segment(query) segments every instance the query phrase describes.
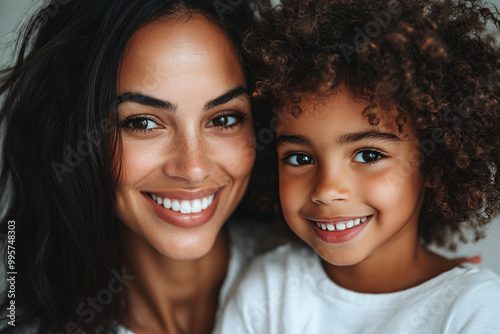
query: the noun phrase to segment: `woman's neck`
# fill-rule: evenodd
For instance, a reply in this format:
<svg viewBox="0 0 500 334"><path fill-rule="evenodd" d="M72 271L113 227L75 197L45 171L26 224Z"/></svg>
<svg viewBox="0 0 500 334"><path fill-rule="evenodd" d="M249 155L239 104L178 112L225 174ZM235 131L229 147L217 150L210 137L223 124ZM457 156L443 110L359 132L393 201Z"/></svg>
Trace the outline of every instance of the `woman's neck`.
<svg viewBox="0 0 500 334"><path fill-rule="evenodd" d="M191 260L176 260L168 258L158 252L126 227L122 227L120 232L122 244L121 250L126 271L135 276L128 286L128 314L124 323L129 329L137 333L161 332L176 333L211 333L217 308L219 293L226 275L229 259L229 252L228 241L224 231L220 232L211 250L203 257Z"/></svg>

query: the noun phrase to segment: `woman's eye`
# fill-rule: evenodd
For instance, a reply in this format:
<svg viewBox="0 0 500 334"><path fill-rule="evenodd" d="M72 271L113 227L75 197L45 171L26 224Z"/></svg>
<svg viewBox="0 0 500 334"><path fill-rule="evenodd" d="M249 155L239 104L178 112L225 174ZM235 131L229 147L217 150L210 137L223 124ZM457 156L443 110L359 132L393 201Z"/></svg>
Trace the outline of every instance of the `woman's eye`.
<svg viewBox="0 0 500 334"><path fill-rule="evenodd" d="M314 162L313 158L307 155L303 154L292 154L294 155L289 155L283 159L284 162L294 166L298 166L302 165L313 164Z"/></svg>
<svg viewBox="0 0 500 334"><path fill-rule="evenodd" d="M238 118L234 116L226 115L222 116L219 116L211 120L207 125L207 126L226 127L230 127L234 125L238 122Z"/></svg>
<svg viewBox="0 0 500 334"><path fill-rule="evenodd" d="M127 120L125 121L124 126L131 128L135 130L151 130L160 127L154 121L147 118L133 118L135 119Z"/></svg>
<svg viewBox="0 0 500 334"><path fill-rule="evenodd" d="M362 163L372 163L384 157L384 155L377 151L371 150L365 150L358 152L354 158L354 161Z"/></svg>

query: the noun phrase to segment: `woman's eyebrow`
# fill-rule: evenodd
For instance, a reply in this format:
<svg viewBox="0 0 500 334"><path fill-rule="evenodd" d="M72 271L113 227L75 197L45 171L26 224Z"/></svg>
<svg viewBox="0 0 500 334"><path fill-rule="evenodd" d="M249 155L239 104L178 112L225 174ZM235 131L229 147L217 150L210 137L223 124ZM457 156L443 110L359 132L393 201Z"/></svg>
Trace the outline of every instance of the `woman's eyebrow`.
<svg viewBox="0 0 500 334"><path fill-rule="evenodd" d="M125 102L131 102L146 106L169 111L174 111L177 109L177 105L169 101L162 100L157 98L145 95L141 93L135 92L126 92L119 95L116 100L115 106ZM248 95L248 92L246 88L242 86L239 86L207 102L204 107L204 112L214 107L228 102L233 99L238 97L244 94Z"/></svg>
<svg viewBox="0 0 500 334"><path fill-rule="evenodd" d="M122 103L127 102L131 102L146 106L147 106L159 109L163 109L169 111L174 111L177 109L177 105L169 101L166 101L149 96L136 92L125 92L117 97L115 107Z"/></svg>
<svg viewBox="0 0 500 334"><path fill-rule="evenodd" d="M248 95L248 91L245 87L241 86L236 87L230 90L218 97L207 102L204 107L204 111L206 111L216 106L221 105L228 102L233 99L239 97L239 96L244 94Z"/></svg>

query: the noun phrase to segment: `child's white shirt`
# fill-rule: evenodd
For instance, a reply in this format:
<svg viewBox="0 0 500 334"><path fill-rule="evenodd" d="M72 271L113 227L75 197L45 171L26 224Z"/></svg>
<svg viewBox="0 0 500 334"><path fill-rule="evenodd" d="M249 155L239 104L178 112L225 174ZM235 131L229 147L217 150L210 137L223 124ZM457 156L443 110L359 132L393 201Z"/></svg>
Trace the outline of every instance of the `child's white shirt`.
<svg viewBox="0 0 500 334"><path fill-rule="evenodd" d="M319 256L311 249L297 245L287 244L256 259L236 289L230 296L220 320L215 329L215 333L233 334L248 333L261 334L282 333L286 334L303 333L375 333L379 334L430 333L469 333L473 334L486 333L500 333L500 277L487 268L465 263L415 287L395 293L375 294L358 293L342 288L329 279L321 264Z"/></svg>

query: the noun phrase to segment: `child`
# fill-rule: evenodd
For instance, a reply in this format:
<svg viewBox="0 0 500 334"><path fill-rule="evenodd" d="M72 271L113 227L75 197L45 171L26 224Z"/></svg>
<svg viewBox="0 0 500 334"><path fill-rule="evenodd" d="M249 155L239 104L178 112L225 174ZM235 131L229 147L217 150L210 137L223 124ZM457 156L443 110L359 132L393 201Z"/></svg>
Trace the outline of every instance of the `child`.
<svg viewBox="0 0 500 334"><path fill-rule="evenodd" d="M279 191L283 215L291 230L311 248L289 244L267 254L254 262L227 306L218 327L219 333L500 333L500 277L489 270L469 263L459 264L431 252L426 246L432 244L453 248L457 240L466 242L472 229L476 240L482 236L484 228L500 211L499 167L500 163L500 96L499 51L485 32L487 22L500 26L497 16L479 1L384 1L336 0L295 1L281 0L282 6L262 11L263 25L246 38L246 49L261 60L260 82L255 95L270 98L279 111L275 128L279 170Z"/></svg>

